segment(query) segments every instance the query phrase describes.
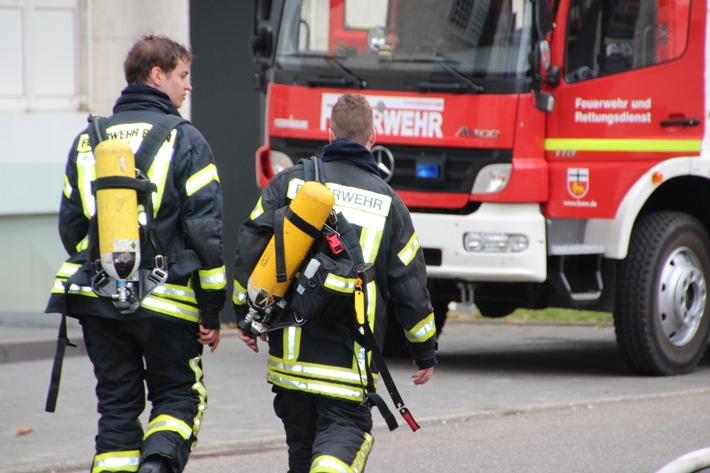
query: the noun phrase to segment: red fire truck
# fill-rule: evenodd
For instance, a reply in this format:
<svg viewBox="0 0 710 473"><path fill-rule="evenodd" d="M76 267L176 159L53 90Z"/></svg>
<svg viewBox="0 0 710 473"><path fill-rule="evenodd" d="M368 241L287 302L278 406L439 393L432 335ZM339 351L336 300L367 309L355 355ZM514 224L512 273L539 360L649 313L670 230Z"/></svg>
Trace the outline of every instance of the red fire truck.
<svg viewBox="0 0 710 473"><path fill-rule="evenodd" d="M710 145L706 141L706 1L686 0L255 0L252 46L256 65L256 84L265 94L265 143L256 153L257 183L263 187L277 171L317 152L326 144L330 110L338 95L348 91L363 94L372 104L378 141L373 150L383 176L409 206L426 259L437 324L443 326L449 301L473 302L485 317L503 317L518 308L576 308L613 313L618 345L634 372L669 376L692 371L704 355L709 336L710 314L706 314L710 256Z"/></svg>

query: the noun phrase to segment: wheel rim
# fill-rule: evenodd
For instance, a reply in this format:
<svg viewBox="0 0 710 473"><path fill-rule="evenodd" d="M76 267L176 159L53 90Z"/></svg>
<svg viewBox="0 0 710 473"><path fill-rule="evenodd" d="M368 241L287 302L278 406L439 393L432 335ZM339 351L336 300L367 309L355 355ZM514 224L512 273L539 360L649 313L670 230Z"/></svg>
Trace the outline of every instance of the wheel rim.
<svg viewBox="0 0 710 473"><path fill-rule="evenodd" d="M707 291L705 279L699 259L691 249L684 247L675 250L664 263L661 273L659 297L660 319L664 333L670 343L675 346L684 346L692 340L700 325L706 305Z"/></svg>

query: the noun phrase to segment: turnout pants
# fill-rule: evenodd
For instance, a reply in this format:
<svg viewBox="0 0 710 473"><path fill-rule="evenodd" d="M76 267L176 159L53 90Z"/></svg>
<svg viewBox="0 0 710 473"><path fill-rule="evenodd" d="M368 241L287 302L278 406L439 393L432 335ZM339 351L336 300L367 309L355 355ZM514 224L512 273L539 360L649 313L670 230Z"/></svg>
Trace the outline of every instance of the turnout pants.
<svg viewBox="0 0 710 473"><path fill-rule="evenodd" d="M92 473L107 472L136 472L141 461L154 453L167 458L175 472L182 472L187 462L189 454L196 441L207 399L207 395L202 380L201 354L202 346L198 341L198 326L181 324L155 317L126 321L94 316L85 316L80 319L86 348L94 369L99 414L98 431L95 442L96 453ZM139 418L145 408L145 387L152 406L148 425L144 430Z"/></svg>
<svg viewBox="0 0 710 473"><path fill-rule="evenodd" d="M275 414L283 421L289 453L289 473L326 472L360 473L364 472L366 462L374 442L374 438L371 434L372 425L371 406L319 395L286 389L273 385Z"/></svg>

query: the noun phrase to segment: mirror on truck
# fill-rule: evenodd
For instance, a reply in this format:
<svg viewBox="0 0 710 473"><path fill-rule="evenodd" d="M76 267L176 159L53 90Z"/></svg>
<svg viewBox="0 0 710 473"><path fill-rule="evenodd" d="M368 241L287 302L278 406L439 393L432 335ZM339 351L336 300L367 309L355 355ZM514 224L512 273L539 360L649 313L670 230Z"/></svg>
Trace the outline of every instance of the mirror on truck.
<svg viewBox="0 0 710 473"><path fill-rule="evenodd" d="M559 82L560 71L559 66L551 66L551 51L549 42L546 40L541 40L536 43L531 55L530 62L536 78L537 85L534 89L537 108L550 113L554 108L554 97L550 94L542 91L541 86L543 82L555 87Z"/></svg>
<svg viewBox="0 0 710 473"><path fill-rule="evenodd" d="M252 34L250 41L253 55L267 58L271 56L273 47L273 31L270 26L262 25L269 22L272 10L272 0L254 0L254 13Z"/></svg>

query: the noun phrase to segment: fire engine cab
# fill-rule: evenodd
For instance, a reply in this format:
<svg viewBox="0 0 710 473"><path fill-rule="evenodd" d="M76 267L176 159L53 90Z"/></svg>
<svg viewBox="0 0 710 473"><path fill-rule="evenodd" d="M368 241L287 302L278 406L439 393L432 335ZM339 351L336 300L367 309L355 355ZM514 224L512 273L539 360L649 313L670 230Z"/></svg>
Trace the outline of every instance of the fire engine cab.
<svg viewBox="0 0 710 473"><path fill-rule="evenodd" d="M708 43L708 3L694 0L255 0L252 45L256 67L256 86L265 93L264 145L256 152L256 181L262 187L278 171L320 151L326 143L330 111L340 93L362 93L372 105L378 141L373 150L383 176L409 206L427 263L429 287L439 328L444 324L449 301L473 302L486 317L504 317L518 308L575 308L613 313L618 345L633 371L657 376L691 372L703 357L708 341L710 322L707 297L710 267L710 145L706 139Z"/></svg>

